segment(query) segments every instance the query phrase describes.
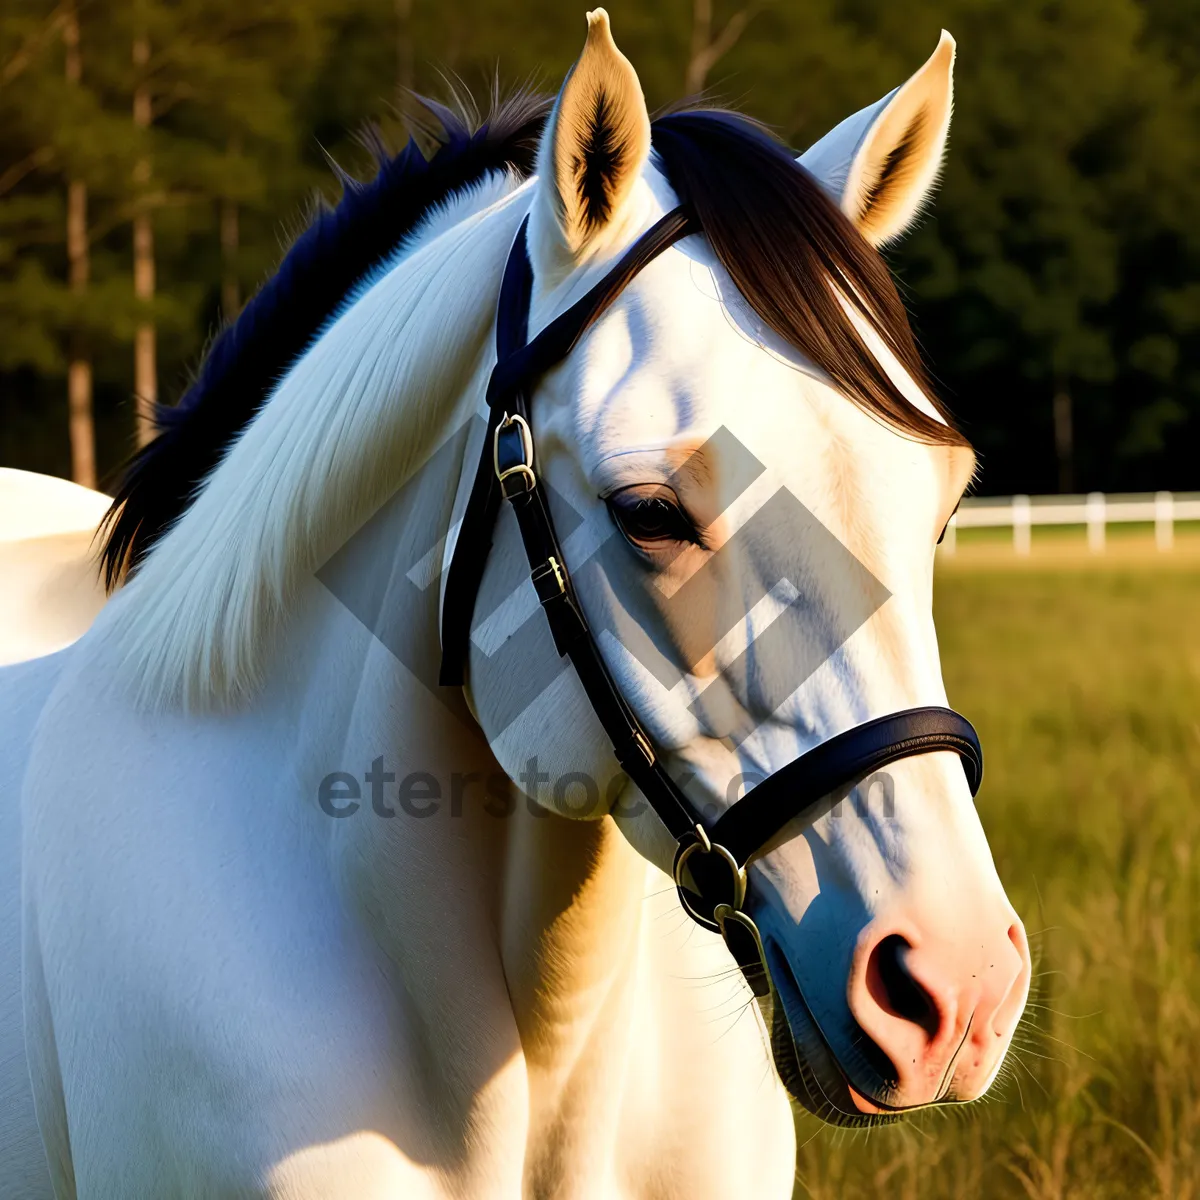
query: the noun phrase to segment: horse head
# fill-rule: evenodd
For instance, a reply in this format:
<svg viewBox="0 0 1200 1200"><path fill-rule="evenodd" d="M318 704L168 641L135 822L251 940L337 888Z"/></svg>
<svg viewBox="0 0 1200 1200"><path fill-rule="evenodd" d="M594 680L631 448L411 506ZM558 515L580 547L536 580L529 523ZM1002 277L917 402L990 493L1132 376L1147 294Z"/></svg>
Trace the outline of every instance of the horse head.
<svg viewBox="0 0 1200 1200"><path fill-rule="evenodd" d="M908 228L939 173L951 115L954 41L945 33L929 61L905 85L841 124L796 161L762 129L730 113L683 111L651 123L636 72L613 43L606 12L593 12L583 53L565 81L541 142L526 234L532 274L530 335L568 308L664 213L687 204L706 235L686 237L635 276L567 358L539 380L530 407L538 463L576 594L611 675L694 807L714 820L755 783L846 728L907 707L946 704L931 608L935 546L975 468L973 452L934 397L879 247ZM979 1098L996 1077L1026 1002L1031 968L1024 928L1003 892L958 756L942 750L903 759L839 789L771 839L748 865L746 908L757 925L770 986L770 1037L778 1073L794 1096L828 1121L854 1124L926 1105ZM673 848L657 817L618 773L607 738L575 673L555 667L530 700L511 670L472 646L471 703L501 765L543 804L568 816L611 814L637 850L670 874ZM482 584L486 609L501 614L513 580L500 564L521 556L515 523L504 520ZM517 661L559 662L547 635Z"/></svg>

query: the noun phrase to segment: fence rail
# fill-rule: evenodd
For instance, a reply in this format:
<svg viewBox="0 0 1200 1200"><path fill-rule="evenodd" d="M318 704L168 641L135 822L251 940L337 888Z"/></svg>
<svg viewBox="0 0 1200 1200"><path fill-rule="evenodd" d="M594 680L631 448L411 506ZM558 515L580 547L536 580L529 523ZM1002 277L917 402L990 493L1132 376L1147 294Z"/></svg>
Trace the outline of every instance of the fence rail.
<svg viewBox="0 0 1200 1200"><path fill-rule="evenodd" d="M1106 544L1106 529L1109 524L1136 523L1153 524L1157 549L1165 551L1172 549L1176 522L1200 521L1200 493L1159 493L1106 495L1098 492L1075 496L1036 496L1019 495L1002 498L965 498L947 527L942 546L943 553L955 554L958 530L1011 527L1015 553L1030 554L1033 526L1086 526L1089 549L1095 553L1103 552Z"/></svg>

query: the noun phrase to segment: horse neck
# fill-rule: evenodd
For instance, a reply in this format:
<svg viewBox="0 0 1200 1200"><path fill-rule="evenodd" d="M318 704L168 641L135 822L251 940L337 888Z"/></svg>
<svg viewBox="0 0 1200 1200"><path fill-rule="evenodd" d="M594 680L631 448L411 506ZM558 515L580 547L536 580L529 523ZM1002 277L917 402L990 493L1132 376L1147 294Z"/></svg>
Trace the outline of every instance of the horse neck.
<svg viewBox="0 0 1200 1200"><path fill-rule="evenodd" d="M446 561L446 539L478 461L478 427L467 418L472 402L463 400L446 423L441 450L322 566L288 635L281 691L305 696L298 719L299 774L311 796L334 771L356 778L359 808L349 820L326 818L334 878L423 1011L425 1029L448 1031L433 1053L448 1062L484 1038L500 1004L510 1007L529 1078L531 1123L543 1129L610 1106L623 1072L641 979L638 946L648 867L609 821L571 821L537 808L508 782L458 690L437 687L440 602L437 563ZM420 818L400 807L399 790L416 775L429 776L438 795L436 813ZM378 814L368 771L377 779L387 817ZM471 990L452 986L465 972L473 981ZM510 812L498 819L501 790ZM455 955L465 971L444 970ZM501 968L489 983L487 963Z"/></svg>
<svg viewBox="0 0 1200 1200"><path fill-rule="evenodd" d="M549 815L523 803L511 825L506 853L500 933L505 974L529 1074L532 1141L552 1152L562 1139L550 1135L568 1122L599 1131L607 1128L628 1063L638 1003L644 996L639 946L648 872L646 862L632 849L610 820L584 821Z"/></svg>
<svg viewBox="0 0 1200 1200"><path fill-rule="evenodd" d="M461 1122L505 1125L507 1114L489 1112L494 1096L480 1076L497 1080L516 1055L528 1100L527 1162L537 1176L555 1180L572 1167L557 1154L593 1137L605 1146L631 1059L648 970L639 952L648 867L609 820L575 821L546 813L511 786L458 694L438 696L395 656L400 643L384 644L328 588L335 578L324 572L308 607L313 613L289 634L297 652L289 675L310 680L295 745L327 748L298 770L311 797L329 773L342 770L359 781L359 808L350 819L319 818L333 881L359 924L381 951L436 1067L449 1129ZM394 611L393 627L409 631L414 642L436 636L437 588L431 586ZM416 772L436 780L439 804L432 816L416 817L401 810L398 789ZM376 814L367 772L379 773L387 817ZM388 572L393 581L405 579L403 557ZM395 520L378 530L403 536ZM513 1031L499 1047L497 1030Z"/></svg>

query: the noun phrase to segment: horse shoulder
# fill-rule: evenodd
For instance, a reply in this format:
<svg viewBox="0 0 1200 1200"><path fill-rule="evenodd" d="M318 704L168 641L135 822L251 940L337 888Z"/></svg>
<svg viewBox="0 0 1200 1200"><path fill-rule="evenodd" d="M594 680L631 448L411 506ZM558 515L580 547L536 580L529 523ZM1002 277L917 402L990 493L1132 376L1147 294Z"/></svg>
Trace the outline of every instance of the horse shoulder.
<svg viewBox="0 0 1200 1200"><path fill-rule="evenodd" d="M443 1179L454 1154L444 1143L445 1081L424 1069L430 1049L404 998L420 975L397 987L394 973L412 964L388 964L334 885L328 866L329 818L298 793L294 744L277 734L297 721L283 679L249 712L218 717L145 714L105 685L104 623L72 650L35 733L24 797L27 921L38 930L29 947L26 992L32 1065L41 1081L37 1107L51 1115L50 1140L86 1195L405 1196L443 1200L454 1190ZM303 638L314 654L325 649L321 638Z"/></svg>

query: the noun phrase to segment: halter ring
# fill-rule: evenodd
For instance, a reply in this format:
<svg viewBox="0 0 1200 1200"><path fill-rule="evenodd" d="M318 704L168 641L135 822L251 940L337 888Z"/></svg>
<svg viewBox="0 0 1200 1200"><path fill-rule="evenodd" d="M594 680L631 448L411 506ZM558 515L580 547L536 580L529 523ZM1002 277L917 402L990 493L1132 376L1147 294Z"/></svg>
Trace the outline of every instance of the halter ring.
<svg viewBox="0 0 1200 1200"><path fill-rule="evenodd" d="M747 880L745 870L725 847L711 842L706 831L701 830L705 841L698 836L680 847L676 854L673 866L673 875L681 903L687 913L698 923L711 930L721 933L721 926L715 918L697 910L689 897L698 894L684 885L684 871L690 858L697 853L703 856L714 855L728 868L732 882L732 903L725 901L720 903L736 912L740 910L746 896Z"/></svg>

